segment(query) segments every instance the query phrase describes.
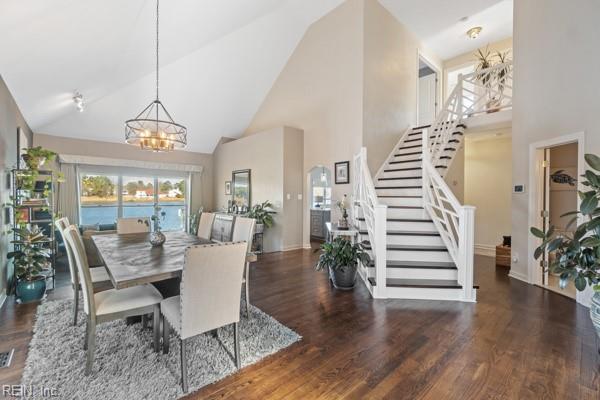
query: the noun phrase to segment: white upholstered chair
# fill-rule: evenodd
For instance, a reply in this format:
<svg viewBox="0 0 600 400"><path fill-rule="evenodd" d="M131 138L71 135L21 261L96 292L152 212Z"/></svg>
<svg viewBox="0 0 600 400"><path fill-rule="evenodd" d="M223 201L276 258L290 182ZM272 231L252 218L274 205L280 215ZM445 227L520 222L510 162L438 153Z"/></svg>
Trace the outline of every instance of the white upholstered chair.
<svg viewBox="0 0 600 400"><path fill-rule="evenodd" d="M247 245L247 253L251 252L254 231L256 220L252 218L242 217L237 217L234 224L232 238L232 242L246 241ZM246 311L248 318L249 316L249 269L250 263L246 260L245 267L244 276L242 281L245 287Z"/></svg>
<svg viewBox="0 0 600 400"><path fill-rule="evenodd" d="M170 329L174 330L180 338L182 386L184 392L187 392L187 368L185 346L188 339L206 332L212 331L229 324L233 324L235 349L234 348L236 367L240 367L238 322L240 317L240 304L242 277L245 262L247 245L244 241L237 243L225 243L191 246L186 251L181 283L180 295L168 298L161 302L161 309L163 325L163 352L168 354Z"/></svg>
<svg viewBox="0 0 600 400"><path fill-rule="evenodd" d="M64 230L64 235L71 248L77 266L82 288L84 303L84 311L87 316L86 340L84 347L87 351L87 357L85 373L87 376L91 371L94 357L96 325L101 323L133 316L139 316L154 312L154 350L159 351L160 325L160 302L164 299L155 287L149 284L136 286L124 289L112 289L94 294L91 281L90 270L85 256L83 242L76 226L72 225Z"/></svg>
<svg viewBox="0 0 600 400"><path fill-rule="evenodd" d="M210 239L211 235L212 227L214 220L215 214L213 213L203 212L200 217L197 235L198 237L206 239Z"/></svg>
<svg viewBox="0 0 600 400"><path fill-rule="evenodd" d="M133 217L129 218L119 218L117 221L117 233L120 234L141 233L145 233L150 232L150 218L146 217Z"/></svg>
<svg viewBox="0 0 600 400"><path fill-rule="evenodd" d="M77 324L78 304L80 283L77 268L71 247L66 240L64 232L66 228L70 225L68 218L64 217L55 221L55 224L63 240L67 256L72 286L74 294L73 319L73 325L76 326ZM104 267L100 267L96 268L90 268L90 276L92 284L96 291L102 288L109 288L112 284L109 275Z"/></svg>

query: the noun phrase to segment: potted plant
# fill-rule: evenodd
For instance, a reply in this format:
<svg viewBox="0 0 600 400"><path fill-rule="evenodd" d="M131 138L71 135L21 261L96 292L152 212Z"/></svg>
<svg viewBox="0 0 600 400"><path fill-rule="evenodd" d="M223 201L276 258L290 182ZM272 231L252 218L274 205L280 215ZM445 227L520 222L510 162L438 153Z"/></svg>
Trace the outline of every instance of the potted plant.
<svg viewBox="0 0 600 400"><path fill-rule="evenodd" d="M50 256L50 249L43 247L50 241L36 224L35 225L30 228L25 227L15 228L12 230L16 233L17 239L11 242L18 247L15 251L8 253L8 258L13 259L15 267L17 301L23 303L41 300L45 294L46 286L45 276L43 273L48 267Z"/></svg>
<svg viewBox="0 0 600 400"><path fill-rule="evenodd" d="M574 217L571 224L576 222L578 218L582 217L583 221L577 228L572 236L565 234L555 235L554 226L544 232L532 226L530 230L532 234L543 241L535 251L534 256L537 261L546 251L554 253L554 258L548 267L549 272L557 273L560 277L559 286L564 289L569 281L573 281L577 291L583 291L589 284L593 289L594 293L590 310L590 315L598 335L600 338L600 208L598 207L600 199L600 175L595 172L600 170L600 157L590 154L585 154L586 163L594 170L587 170L583 176L586 180L581 183L590 189L579 193L581 200L579 211L572 211L562 216L573 215Z"/></svg>
<svg viewBox="0 0 600 400"><path fill-rule="evenodd" d="M494 71L487 70L497 65L505 64L510 61L508 52L497 52L493 55L486 46L485 50L479 49L475 54L477 64L475 67L476 74L475 79L480 82L487 92L488 100L486 103L486 112L491 113L499 111L507 79L509 75L511 66L507 65ZM492 87L496 81L499 94L497 96L492 94Z"/></svg>
<svg viewBox="0 0 600 400"><path fill-rule="evenodd" d="M265 227L270 228L274 223L273 214L277 213L273 209L273 205L268 200L262 203L254 205L247 214L247 217L252 218L256 220L255 233L262 233Z"/></svg>
<svg viewBox="0 0 600 400"><path fill-rule="evenodd" d="M40 169L46 162L54 160L57 155L56 153L50 150L45 149L40 146L36 146L38 147L25 148L26 153L22 155L22 159L30 170L36 171Z"/></svg>
<svg viewBox="0 0 600 400"><path fill-rule="evenodd" d="M316 270L327 270L334 286L339 289L349 290L353 288L356 279L358 262L368 265L372 259L360 243L353 243L349 240L339 236L331 242L327 242L321 245L322 252L316 266Z"/></svg>
<svg viewBox="0 0 600 400"><path fill-rule="evenodd" d="M165 219L167 213L159 206L154 206L154 212L150 219L151 219L153 223L153 227L152 231L150 235L150 242L153 247L160 247L165 243L166 239L165 235L161 232L160 221ZM144 224L148 227L151 227L147 219L138 219L137 223Z"/></svg>

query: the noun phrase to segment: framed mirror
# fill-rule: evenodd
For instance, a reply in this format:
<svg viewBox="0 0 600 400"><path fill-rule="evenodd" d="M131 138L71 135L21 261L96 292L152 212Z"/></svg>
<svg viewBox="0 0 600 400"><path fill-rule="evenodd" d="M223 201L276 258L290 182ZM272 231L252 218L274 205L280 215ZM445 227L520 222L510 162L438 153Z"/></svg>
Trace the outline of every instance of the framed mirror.
<svg viewBox="0 0 600 400"><path fill-rule="evenodd" d="M250 208L251 204L251 172L250 168L245 170L232 171L232 196L233 204L239 207L243 207Z"/></svg>

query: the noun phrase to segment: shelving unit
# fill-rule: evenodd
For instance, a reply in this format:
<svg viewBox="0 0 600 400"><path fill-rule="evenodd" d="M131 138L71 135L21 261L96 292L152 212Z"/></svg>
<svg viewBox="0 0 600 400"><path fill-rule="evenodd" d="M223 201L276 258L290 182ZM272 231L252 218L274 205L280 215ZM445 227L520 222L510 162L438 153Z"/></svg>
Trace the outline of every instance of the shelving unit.
<svg viewBox="0 0 600 400"><path fill-rule="evenodd" d="M57 246L54 227L55 217L57 209L56 204L56 194L55 192L57 183L56 174L52 171L36 171L37 178L34 183L34 190L23 189L23 178L27 179L34 173L30 170L18 169L12 169L13 207L13 228L17 228L25 224L30 226L35 225L39 226L44 232L48 239L43 245L50 250L50 268L46 275L47 286L50 280L52 283L50 289L55 289L55 277ZM14 240L17 240L17 234L13 233ZM15 244L15 250L19 250L19 246ZM13 287L16 282L15 278L13 282Z"/></svg>

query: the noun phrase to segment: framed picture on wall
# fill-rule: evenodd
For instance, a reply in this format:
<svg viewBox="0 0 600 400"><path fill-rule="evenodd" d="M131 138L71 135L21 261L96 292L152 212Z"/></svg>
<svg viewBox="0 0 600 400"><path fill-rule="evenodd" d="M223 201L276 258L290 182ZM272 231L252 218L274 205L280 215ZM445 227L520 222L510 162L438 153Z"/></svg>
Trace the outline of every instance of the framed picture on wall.
<svg viewBox="0 0 600 400"><path fill-rule="evenodd" d="M225 195L231 195L231 181L225 181Z"/></svg>
<svg viewBox="0 0 600 400"><path fill-rule="evenodd" d="M335 165L335 184L346 184L350 183L349 168L349 161L346 161L342 162L336 162Z"/></svg>

